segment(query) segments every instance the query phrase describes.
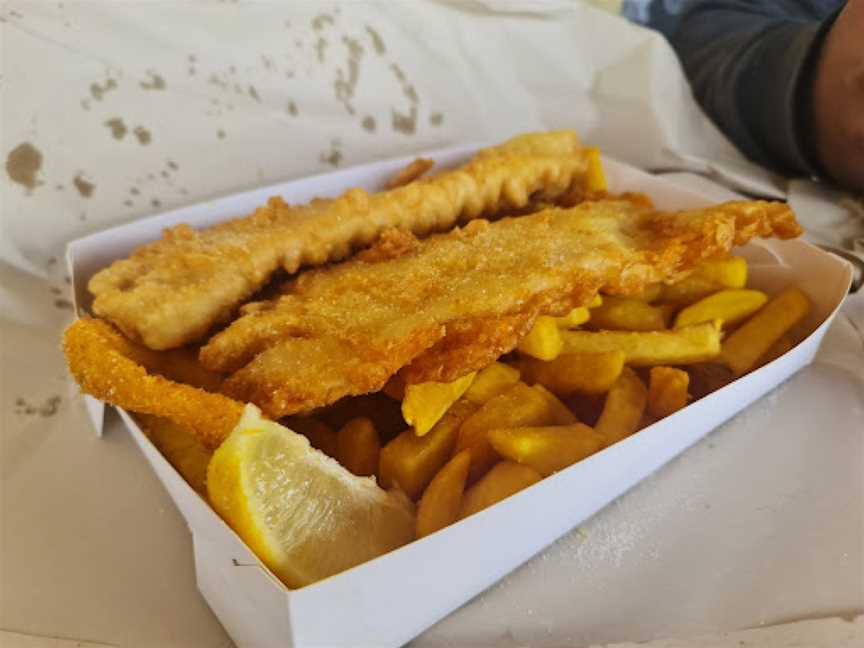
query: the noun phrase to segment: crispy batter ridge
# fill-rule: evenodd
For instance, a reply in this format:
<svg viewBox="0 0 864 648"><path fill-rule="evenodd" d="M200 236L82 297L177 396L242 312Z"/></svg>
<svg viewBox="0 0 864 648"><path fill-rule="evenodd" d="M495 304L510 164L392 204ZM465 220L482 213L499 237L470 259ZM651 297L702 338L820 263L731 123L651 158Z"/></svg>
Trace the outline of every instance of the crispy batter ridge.
<svg viewBox="0 0 864 648"><path fill-rule="evenodd" d="M291 273L303 266L313 266L344 258L356 248L374 240L385 228L398 227L418 235L448 229L456 223L527 205L535 193L556 198L583 180L588 163L576 134L572 130L524 135L480 152L467 165L376 194L353 188L337 199L315 200L306 206L290 207L277 197L251 215L197 231L184 224L165 230L163 239L137 248L130 256L97 273L90 281L94 313L113 322L130 338L156 350L177 347L202 337L214 324L228 319L239 304L261 287L280 266Z"/></svg>
<svg viewBox="0 0 864 648"><path fill-rule="evenodd" d="M126 339L107 322L95 319L80 319L71 324L64 333L63 346L70 371L83 391L105 401L132 411L164 417L189 430L208 448L215 449L233 429L242 414L243 404L227 397L151 374L137 362L148 355L142 353L142 349Z"/></svg>
<svg viewBox="0 0 864 648"><path fill-rule="evenodd" d="M422 176L434 166L434 161L426 158L417 158L401 169L389 179L385 185L385 189L392 189L409 184Z"/></svg>
<svg viewBox="0 0 864 648"><path fill-rule="evenodd" d="M761 202L729 203L708 209L669 214L629 201L598 201L490 223L481 219L447 234L430 237L399 257L368 264L361 257L329 268L304 272L281 299L248 307L245 314L201 348L200 361L211 370L236 372L225 381L224 391L241 400L253 401L273 418L327 404L344 396L379 390L393 373L405 366L404 377L412 382L453 380L512 349L538 314L563 314L575 306L586 304L600 288L624 294L640 294L647 284L680 279L701 260L726 256L732 247L758 235L796 236L800 231L790 209L783 205Z"/></svg>

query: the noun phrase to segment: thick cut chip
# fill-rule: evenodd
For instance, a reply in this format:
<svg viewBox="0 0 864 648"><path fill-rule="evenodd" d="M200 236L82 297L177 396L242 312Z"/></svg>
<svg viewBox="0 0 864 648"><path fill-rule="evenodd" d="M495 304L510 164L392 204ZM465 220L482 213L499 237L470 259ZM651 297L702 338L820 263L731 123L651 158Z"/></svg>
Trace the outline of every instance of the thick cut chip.
<svg viewBox="0 0 864 648"><path fill-rule="evenodd" d="M340 572L408 543L414 539L415 520L411 504L403 497L383 491L371 478L355 476L334 460L312 448L307 439L276 423L261 418L257 408L248 406L236 428L213 456L208 469L207 488L211 505L266 565L289 587L298 588Z"/></svg>
<svg viewBox="0 0 864 648"><path fill-rule="evenodd" d="M212 453L191 432L167 419L139 413L136 418L147 436L183 478L199 493L206 496L206 472Z"/></svg>
<svg viewBox="0 0 864 648"><path fill-rule="evenodd" d="M489 472L464 494L459 517L464 518L485 509L541 480L542 476L533 468L511 461L501 461L492 468Z"/></svg>
<svg viewBox="0 0 864 648"><path fill-rule="evenodd" d="M804 318L810 308L810 301L799 288L793 287L785 290L772 299L754 316L734 332L723 342L721 359L737 376L741 376L755 367L761 357L785 334Z"/></svg>
<svg viewBox="0 0 864 648"><path fill-rule="evenodd" d="M413 500L418 498L434 476L449 459L455 446L461 424L478 409L479 405L463 398L455 403L425 437L419 437L409 428L390 441L381 451L379 469L380 484L385 488L399 488Z"/></svg>
<svg viewBox="0 0 864 648"><path fill-rule="evenodd" d="M704 322L719 321L724 328L734 325L742 321L760 309L767 302L767 295L760 291L748 289L725 289L717 292L685 308L678 313L675 322L675 329Z"/></svg>
<svg viewBox="0 0 864 648"><path fill-rule="evenodd" d="M416 521L416 536L420 538L435 532L453 523L458 519L470 464L470 450L464 450L457 454L438 472L424 492L418 505Z"/></svg>
<svg viewBox="0 0 864 648"><path fill-rule="evenodd" d="M645 301L623 297L607 296L603 301L602 305L592 310L589 325L591 329L642 331L653 331L667 329L671 312L663 306L653 306Z"/></svg>
<svg viewBox="0 0 864 648"><path fill-rule="evenodd" d="M554 420L556 425L566 425L577 422L576 418L566 405L560 400L554 394L541 384L536 384L531 387L540 393L545 399L547 404L550 420Z"/></svg>
<svg viewBox="0 0 864 648"><path fill-rule="evenodd" d="M283 420L282 423L291 430L301 434L307 438L312 446L331 457L336 458L338 454L338 434L325 423L313 417L303 417L295 416Z"/></svg>
<svg viewBox="0 0 864 648"><path fill-rule="evenodd" d="M624 353L626 363L634 366L683 365L707 361L717 357L720 352L720 343L721 337L719 323L712 322L685 327L670 331L635 332L619 331L562 331L564 353L593 353L619 351Z"/></svg>
<svg viewBox="0 0 864 648"><path fill-rule="evenodd" d="M489 469L499 458L489 442L487 432L491 429L530 426L559 425L573 423L574 417L560 402L556 404L551 401L548 394L522 383L518 383L503 393L491 399L465 420L460 429L456 448L457 452L466 449L471 449L471 467L469 480L474 481Z"/></svg>
<svg viewBox="0 0 864 648"><path fill-rule="evenodd" d="M540 316L536 320L528 334L519 341L517 348L523 354L542 360L552 360L558 356L562 348L562 342L559 330L559 323L556 318L548 316Z"/></svg>
<svg viewBox="0 0 864 648"><path fill-rule="evenodd" d="M457 401L468 389L474 380L477 372L472 372L450 383L428 382L406 386L404 397L401 408L405 421L413 427L415 434L423 437L440 419L453 403Z"/></svg>
<svg viewBox="0 0 864 648"><path fill-rule="evenodd" d="M566 396L574 393L587 394L601 394L607 392L620 375L624 366L625 354L620 350L596 353L567 353L559 355L555 360L546 362L530 358L521 358L519 365L524 381L530 384L538 383L560 396Z"/></svg>
<svg viewBox="0 0 864 648"><path fill-rule="evenodd" d="M629 436L638 430L647 402L647 390L644 384L637 374L631 368L625 368L620 377L613 386L607 395L603 410L594 430L603 437L605 445L611 445Z"/></svg>
<svg viewBox="0 0 864 648"><path fill-rule="evenodd" d="M545 477L565 468L595 453L604 447L604 437L586 425L577 422L566 426L528 427L490 430L488 434L490 442L500 456L531 467Z"/></svg>
<svg viewBox="0 0 864 648"><path fill-rule="evenodd" d="M568 329L575 328L590 320L591 313L588 307L578 307L571 310L569 314L559 317L552 318L558 327Z"/></svg>
<svg viewBox="0 0 864 648"><path fill-rule="evenodd" d="M764 365L769 363L783 355L789 351L795 346L789 334L785 334L778 339L765 353L759 360L759 366Z"/></svg>
<svg viewBox="0 0 864 648"><path fill-rule="evenodd" d="M685 370L669 367L652 367L650 371L649 384L647 400L647 411L655 419L661 419L677 411L685 406L688 401L689 374Z"/></svg>
<svg viewBox="0 0 864 648"><path fill-rule="evenodd" d="M520 370L497 361L478 372L475 379L464 395L466 399L479 405L502 393L520 381Z"/></svg>
<svg viewBox="0 0 864 648"><path fill-rule="evenodd" d="M694 399L700 399L729 384L734 380L734 376L729 368L723 365L715 363L699 363L685 367L689 377L689 392Z"/></svg>
<svg viewBox="0 0 864 648"><path fill-rule="evenodd" d="M359 476L371 476L377 474L379 461L380 447L379 437L372 421L367 418L360 417L350 421L339 430L337 437L337 460L352 473Z"/></svg>
<svg viewBox="0 0 864 648"><path fill-rule="evenodd" d="M688 277L672 284L663 286L659 297L659 301L681 305L689 305L723 288L738 289L743 288L746 284L748 273L747 262L741 257L732 257L727 259L711 261L702 264Z"/></svg>

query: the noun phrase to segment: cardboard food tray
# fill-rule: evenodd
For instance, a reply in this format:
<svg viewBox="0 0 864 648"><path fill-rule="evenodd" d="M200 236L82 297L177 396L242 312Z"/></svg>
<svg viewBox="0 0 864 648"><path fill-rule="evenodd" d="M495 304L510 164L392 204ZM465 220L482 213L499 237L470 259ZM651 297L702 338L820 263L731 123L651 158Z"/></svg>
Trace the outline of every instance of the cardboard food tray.
<svg viewBox="0 0 864 648"><path fill-rule="evenodd" d="M782 357L607 449L552 476L494 506L427 537L347 571L298 590L289 590L272 574L160 454L125 410L119 415L186 520L192 534L198 588L238 646L400 646L485 589L641 481L712 430L811 362L826 330L847 293L852 273L847 263L803 241L757 241L736 251L751 263L750 285L773 293L794 282L813 300L813 310L798 332L804 340ZM290 203L301 203L317 196L334 196L354 185L374 190L413 157L375 163L233 195L158 215L73 241L68 248L67 257L78 315L86 313L91 302L86 286L93 273L143 243L159 238L162 228L182 222L198 227L249 213L272 195L281 195ZM604 156L604 166L611 191L640 191L649 194L660 209L699 208L712 201ZM478 147L474 146L423 154L444 167L462 164ZM101 434L104 404L85 396L97 432Z"/></svg>

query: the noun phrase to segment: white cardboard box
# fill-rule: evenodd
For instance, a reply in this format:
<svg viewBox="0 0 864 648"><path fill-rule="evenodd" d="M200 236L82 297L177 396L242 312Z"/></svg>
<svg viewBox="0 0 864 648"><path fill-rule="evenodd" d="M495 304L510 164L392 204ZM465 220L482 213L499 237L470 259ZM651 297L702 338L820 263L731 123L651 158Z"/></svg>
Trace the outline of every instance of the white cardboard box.
<svg viewBox="0 0 864 648"><path fill-rule="evenodd" d="M127 427L178 507L192 532L198 587L238 646L395 646L404 643L483 590L642 480L730 417L784 381L812 359L851 282L851 270L845 262L802 241L756 241L738 251L751 261L751 285L773 293L790 283L797 283L813 300L813 311L801 327L803 341L782 357L650 427L476 515L379 558L299 590L287 590L158 452L127 412L119 411ZM86 312L91 301L85 286L94 272L143 243L160 237L162 228L181 222L201 226L248 213L272 195L281 195L290 203L304 202L316 196L333 196L354 185L375 190L411 157L348 169L229 196L116 227L69 243L67 258L78 314ZM711 203L707 199L606 157L604 164L611 191L647 192L661 209L695 208ZM477 147L468 147L426 154L443 166L461 164ZM104 405L87 396L88 408L100 434Z"/></svg>

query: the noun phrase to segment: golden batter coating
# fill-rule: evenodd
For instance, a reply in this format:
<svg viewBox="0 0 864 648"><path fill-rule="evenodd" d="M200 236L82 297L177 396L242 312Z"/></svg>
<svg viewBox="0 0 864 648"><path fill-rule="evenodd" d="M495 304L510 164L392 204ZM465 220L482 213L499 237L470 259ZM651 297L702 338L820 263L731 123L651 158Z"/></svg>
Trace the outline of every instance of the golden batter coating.
<svg viewBox="0 0 864 648"><path fill-rule="evenodd" d="M224 382L224 392L240 400L253 402L273 418L329 404L342 397L379 390L399 369L409 382L448 381L482 367L513 348L540 314L563 315L573 307L587 304L599 290L638 296L648 284L677 281L702 261L722 257L754 236L794 237L801 231L790 209L784 204L741 201L688 212L661 213L644 204L625 200L587 202L570 209L553 209L490 223L480 219L450 233L432 236L394 256L369 254L325 269L305 271L278 300L249 305L242 316L201 348L201 363L210 370L235 372Z"/></svg>
<svg viewBox="0 0 864 648"><path fill-rule="evenodd" d="M241 416L244 405L221 394L213 393L148 372L140 363L146 362L153 352L139 347L125 338L107 322L95 319L80 319L71 324L64 333L63 346L69 370L83 391L99 399L131 411L165 417L194 434L206 448L215 449L228 436Z"/></svg>
<svg viewBox="0 0 864 648"><path fill-rule="evenodd" d="M242 302L263 286L280 266L291 274L302 266L313 266L347 257L354 249L374 241L384 229L397 227L418 235L450 229L454 224L506 210L523 208L537 197L551 199L565 194L583 181L589 161L575 133L567 131L521 135L497 147L481 150L467 165L376 194L353 188L337 199L317 199L305 206L290 207L277 197L251 215L197 231L184 224L166 230L161 240L137 248L131 255L94 275L89 284L95 314L111 321L129 337L153 349L175 348L203 337L215 323L227 321Z"/></svg>

